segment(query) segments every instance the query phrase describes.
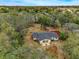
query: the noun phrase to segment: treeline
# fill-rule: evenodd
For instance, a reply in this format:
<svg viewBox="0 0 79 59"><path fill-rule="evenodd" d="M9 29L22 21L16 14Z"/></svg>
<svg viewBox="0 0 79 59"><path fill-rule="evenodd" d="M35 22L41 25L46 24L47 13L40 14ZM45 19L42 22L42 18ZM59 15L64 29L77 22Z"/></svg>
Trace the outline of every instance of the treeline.
<svg viewBox="0 0 79 59"><path fill-rule="evenodd" d="M43 6L34 6L36 7L30 6L0 6L0 13L6 13L14 11L19 12L25 11L26 12L36 13L39 12L37 13L41 12L45 12L49 13L54 10L59 10L60 12L60 9L64 10L62 9L67 9L76 10L74 11L79 10L79 6L45 6L47 7Z"/></svg>

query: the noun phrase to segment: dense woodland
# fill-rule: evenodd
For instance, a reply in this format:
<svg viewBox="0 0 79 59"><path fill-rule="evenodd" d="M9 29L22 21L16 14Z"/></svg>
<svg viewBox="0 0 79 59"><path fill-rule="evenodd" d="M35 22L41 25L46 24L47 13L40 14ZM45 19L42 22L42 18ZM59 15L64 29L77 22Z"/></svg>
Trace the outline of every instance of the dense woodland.
<svg viewBox="0 0 79 59"><path fill-rule="evenodd" d="M29 45L28 43L25 47L24 42L24 37L28 31L27 27L28 28L31 27L34 23L38 23L41 24L42 28L46 27L44 26L57 27L62 29L64 24L67 23L74 23L79 25L79 10L78 6L77 8L73 7L75 8L71 7L70 8L64 7L54 7L56 8L52 7L0 7L0 59L58 59L54 56L52 56L44 51L45 50L39 49L34 48L30 46ZM62 48L65 54L68 59L79 59L79 40L74 33L70 32L68 32L68 38L65 39L67 40L62 41L65 43L62 46Z"/></svg>

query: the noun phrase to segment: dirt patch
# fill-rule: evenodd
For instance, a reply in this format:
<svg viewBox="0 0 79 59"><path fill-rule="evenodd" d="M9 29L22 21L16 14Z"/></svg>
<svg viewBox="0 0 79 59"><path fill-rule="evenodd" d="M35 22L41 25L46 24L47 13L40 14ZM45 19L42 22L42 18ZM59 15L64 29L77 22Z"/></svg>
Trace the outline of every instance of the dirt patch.
<svg viewBox="0 0 79 59"><path fill-rule="evenodd" d="M28 28L28 31L25 37L24 36L24 41L25 45L29 44L30 46L35 47L39 47L40 46L37 42L33 41L31 36L32 34L32 32L43 32L43 30L41 30L41 25L39 24L34 24L33 26Z"/></svg>
<svg viewBox="0 0 79 59"><path fill-rule="evenodd" d="M53 54L57 55L57 47L54 45L51 46L47 49L45 50L47 51L53 55Z"/></svg>
<svg viewBox="0 0 79 59"><path fill-rule="evenodd" d="M60 41L53 41L51 45L47 50L49 53L53 55L53 54L59 58L57 59L65 59L65 56L63 50L61 48L62 43L63 45L62 41L58 40Z"/></svg>
<svg viewBox="0 0 79 59"><path fill-rule="evenodd" d="M43 47L36 42L32 40L31 36L32 32L45 32L45 31L41 29L41 25L39 24L34 24L33 27L28 28L28 33L26 34L24 42L25 42L25 46L27 44L33 47L39 47L44 49L44 47ZM60 41L53 41L49 47L48 49L47 47L46 51L50 52L49 53L58 57L58 59L65 59L64 53L61 48L62 43L63 45L62 41L58 40Z"/></svg>

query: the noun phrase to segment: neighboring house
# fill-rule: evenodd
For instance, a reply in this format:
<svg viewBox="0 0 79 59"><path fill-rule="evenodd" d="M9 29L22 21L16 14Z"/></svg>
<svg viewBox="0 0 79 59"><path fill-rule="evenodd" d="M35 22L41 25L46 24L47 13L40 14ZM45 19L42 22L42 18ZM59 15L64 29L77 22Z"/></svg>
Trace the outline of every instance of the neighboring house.
<svg viewBox="0 0 79 59"><path fill-rule="evenodd" d="M58 40L59 39L59 35L57 33L53 32L33 32L32 35L33 40L35 40L39 42L42 46L46 46L50 45L51 41L54 40Z"/></svg>

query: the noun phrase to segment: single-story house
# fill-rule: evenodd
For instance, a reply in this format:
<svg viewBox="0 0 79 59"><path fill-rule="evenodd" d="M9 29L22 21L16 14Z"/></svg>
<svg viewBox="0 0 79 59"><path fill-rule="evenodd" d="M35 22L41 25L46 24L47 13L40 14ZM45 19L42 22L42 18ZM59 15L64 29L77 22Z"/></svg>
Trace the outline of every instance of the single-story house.
<svg viewBox="0 0 79 59"><path fill-rule="evenodd" d="M39 42L42 46L46 46L50 45L51 41L54 40L58 40L59 39L59 35L57 33L53 32L33 32L32 35L33 40L35 40Z"/></svg>

